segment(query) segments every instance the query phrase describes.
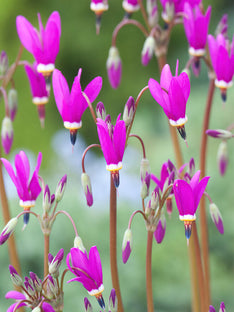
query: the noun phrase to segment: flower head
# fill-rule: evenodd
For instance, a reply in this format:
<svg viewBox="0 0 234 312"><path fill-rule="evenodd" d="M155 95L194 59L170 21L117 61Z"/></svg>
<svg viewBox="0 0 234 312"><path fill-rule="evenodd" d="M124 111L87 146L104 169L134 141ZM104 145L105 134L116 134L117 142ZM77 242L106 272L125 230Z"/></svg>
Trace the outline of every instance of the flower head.
<svg viewBox="0 0 234 312"><path fill-rule="evenodd" d="M176 127L181 135L185 140L186 134L184 129L184 125L187 121L186 110L186 105L190 92L190 83L188 75L184 71L178 76L178 66L179 64L177 60L176 71L175 76L172 76L170 67L167 63L163 68L160 80L160 84L155 80L151 78L148 83L149 89L153 97L163 109L165 113L168 118L171 125Z"/></svg>
<svg viewBox="0 0 234 312"><path fill-rule="evenodd" d="M111 87L115 89L118 88L119 85L121 81L122 69L122 64L117 47L113 46L112 46L109 51L108 59L107 60L106 65L107 69L108 77Z"/></svg>
<svg viewBox="0 0 234 312"><path fill-rule="evenodd" d="M88 106L88 102L92 103L98 95L102 87L102 77L97 77L92 80L82 92L80 81L82 70L83 69L79 69L78 74L75 78L70 92L67 82L65 78L59 70L55 69L53 74L52 81L53 88L54 92L55 101L60 114L62 118L64 123L64 127L70 130L71 142L74 146L76 139L76 135L77 131L82 125L81 119L84 112Z"/></svg>
<svg viewBox="0 0 234 312"><path fill-rule="evenodd" d="M20 151L15 157L15 162L16 174L13 168L9 161L1 157L1 159L9 175L16 187L17 192L20 199L20 204L27 212L31 207L35 205L35 201L39 195L41 191L41 187L39 183L39 175L38 175L41 163L42 158L42 154L40 152L38 155L36 167L30 180L30 166L29 161L24 151Z"/></svg>
<svg viewBox="0 0 234 312"><path fill-rule="evenodd" d="M202 178L199 183L200 171L197 171L189 183L183 180L178 179L174 181L173 189L177 206L179 212L179 216L180 220L184 221L185 227L185 234L188 240L191 233L192 222L196 219L195 213L198 207L201 198L204 192L210 177L206 177Z"/></svg>
<svg viewBox="0 0 234 312"><path fill-rule="evenodd" d="M207 39L209 23L210 19L211 11L211 7L208 7L207 11L206 12L204 16L198 5L195 6L193 10L192 6L187 2L184 5L184 27L186 36L189 43L189 53L193 56L199 57L205 54L205 47Z"/></svg>
<svg viewBox="0 0 234 312"><path fill-rule="evenodd" d="M92 296L96 297L101 307L104 308L105 304L102 295L104 288L103 284L102 267L100 257L96 246L91 247L88 257L86 250L84 252L77 248L71 248L70 252L67 256L66 260L68 268L76 277L68 282L76 281L80 282L88 292Z"/></svg>
<svg viewBox="0 0 234 312"><path fill-rule="evenodd" d="M59 51L59 44L61 32L61 25L60 16L58 12L54 11L50 16L44 29L41 19L40 14L38 14L39 30L35 29L31 24L25 17L21 16L17 16L16 21L16 26L19 38L25 49L29 51L34 57L36 61L37 65L37 71L43 73L43 75L48 76L54 69L55 65L54 65L56 57Z"/></svg>
<svg viewBox="0 0 234 312"><path fill-rule="evenodd" d="M124 152L126 140L126 128L124 120L120 120L120 115L119 115L116 122L116 125L114 126L109 122L104 121L98 118L97 121L97 128L99 139L103 153L105 159L107 164L105 168L113 174L113 175L117 177L119 171L122 167L122 160ZM114 179L118 183L115 183L116 187L119 185L119 181Z"/></svg>

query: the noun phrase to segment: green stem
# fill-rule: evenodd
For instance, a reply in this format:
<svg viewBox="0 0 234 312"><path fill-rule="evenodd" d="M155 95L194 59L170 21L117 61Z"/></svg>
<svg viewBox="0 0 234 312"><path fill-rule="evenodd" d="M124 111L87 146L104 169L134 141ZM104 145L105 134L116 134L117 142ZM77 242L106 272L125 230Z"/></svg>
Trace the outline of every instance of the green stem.
<svg viewBox="0 0 234 312"><path fill-rule="evenodd" d="M203 259L204 271L205 286L206 302L206 307L208 311L208 309L210 302L210 277L209 260L208 237L207 220L206 216L205 197L203 196L200 203L200 221L201 243L202 255ZM215 88L214 79L211 79L209 87L207 100L205 112L203 123L202 137L201 141L200 156L200 161L201 179L205 176L206 167L207 145L207 139L206 130L208 129L211 110L213 97Z"/></svg>
<svg viewBox="0 0 234 312"><path fill-rule="evenodd" d="M118 275L117 260L117 252L116 248L117 244L117 207L116 190L111 173L110 175L110 262L111 270L112 284L114 289L115 289L118 301L118 312L123 312L124 310L122 301L120 288Z"/></svg>
<svg viewBox="0 0 234 312"><path fill-rule="evenodd" d="M153 232L149 231L148 230L147 241L146 262L146 277L147 303L147 311L150 312L154 312L153 298L152 283L152 248L153 236Z"/></svg>

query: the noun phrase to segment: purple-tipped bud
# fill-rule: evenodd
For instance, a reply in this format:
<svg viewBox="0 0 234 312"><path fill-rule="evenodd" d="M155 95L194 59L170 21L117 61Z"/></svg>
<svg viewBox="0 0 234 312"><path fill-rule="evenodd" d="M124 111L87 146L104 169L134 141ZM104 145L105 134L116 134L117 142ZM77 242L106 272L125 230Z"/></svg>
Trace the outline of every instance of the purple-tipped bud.
<svg viewBox="0 0 234 312"><path fill-rule="evenodd" d="M87 298L85 296L84 301L85 311L88 312L93 312L93 310L91 304Z"/></svg>
<svg viewBox="0 0 234 312"><path fill-rule="evenodd" d="M25 277L24 287L26 288L27 292L30 296L34 296L35 294L35 290L33 284L31 280Z"/></svg>
<svg viewBox="0 0 234 312"><path fill-rule="evenodd" d="M60 249L56 256L53 259L49 266L49 274L58 276L58 271L63 259L64 255L64 250L62 249Z"/></svg>
<svg viewBox="0 0 234 312"><path fill-rule="evenodd" d="M148 15L148 21L150 26L153 27L157 25L158 21L158 12L157 1L155 0L147 0L146 5L146 7Z"/></svg>
<svg viewBox="0 0 234 312"><path fill-rule="evenodd" d="M176 172L176 168L172 161L169 159L168 158L167 165L168 171L171 172L173 171Z"/></svg>
<svg viewBox="0 0 234 312"><path fill-rule="evenodd" d="M155 40L152 36L148 36L150 37L147 37L144 43L143 48L141 54L141 59L142 65L147 66L149 62L154 54L156 43L155 45Z"/></svg>
<svg viewBox="0 0 234 312"><path fill-rule="evenodd" d="M45 187L43 199L43 209L47 214L50 210L51 206L51 202L50 191L48 185L45 186Z"/></svg>
<svg viewBox="0 0 234 312"><path fill-rule="evenodd" d="M231 132L227 130L220 129L212 130L210 129L206 131L206 134L212 137L222 139L228 139L233 137L231 136L233 136Z"/></svg>
<svg viewBox="0 0 234 312"><path fill-rule="evenodd" d="M209 307L209 311L207 312L216 312L214 307L211 305Z"/></svg>
<svg viewBox="0 0 234 312"><path fill-rule="evenodd" d="M152 209L156 211L157 207L158 209L159 201L159 187L157 186L153 191L151 195L151 197L150 204Z"/></svg>
<svg viewBox="0 0 234 312"><path fill-rule="evenodd" d="M4 151L7 155L10 152L13 141L13 137L14 135L12 122L10 118L6 116L5 116L2 122L1 136L1 140Z"/></svg>
<svg viewBox="0 0 234 312"><path fill-rule="evenodd" d="M171 216L173 208L172 202L172 198L170 197L169 196L166 200L166 210L168 215Z"/></svg>
<svg viewBox="0 0 234 312"><path fill-rule="evenodd" d="M171 22L174 18L175 14L175 8L173 0L171 3L171 1L167 1L165 5L165 9L162 13L162 17L165 22L167 23Z"/></svg>
<svg viewBox="0 0 234 312"><path fill-rule="evenodd" d="M194 158L191 158L189 162L189 173L191 177L195 174L195 163Z"/></svg>
<svg viewBox="0 0 234 312"><path fill-rule="evenodd" d="M48 253L48 260L49 264L52 262L54 257L53 256L51 253Z"/></svg>
<svg viewBox="0 0 234 312"><path fill-rule="evenodd" d="M65 189L65 188L67 181L67 175L64 175L59 182L56 189L55 194L55 201L58 202L62 199Z"/></svg>
<svg viewBox="0 0 234 312"><path fill-rule="evenodd" d="M33 272L30 272L30 277L33 283L33 287L34 286L36 291L39 292L41 292L42 288L42 283L38 276Z"/></svg>
<svg viewBox="0 0 234 312"><path fill-rule="evenodd" d="M117 296L116 295L115 289L112 289L110 293L109 300L109 312L117 312L118 308Z"/></svg>
<svg viewBox="0 0 234 312"><path fill-rule="evenodd" d="M102 102L98 102L96 107L96 111L97 117L103 120L105 120L106 116L106 111L103 103Z"/></svg>
<svg viewBox="0 0 234 312"><path fill-rule="evenodd" d="M216 37L220 34L222 34L226 39L228 36L228 15L226 14L224 14L221 19L217 26L216 30L215 31L215 37Z"/></svg>
<svg viewBox="0 0 234 312"><path fill-rule="evenodd" d="M151 175L149 174L148 173L142 183L141 192L141 198L144 199L149 195L149 191L150 185Z"/></svg>
<svg viewBox="0 0 234 312"><path fill-rule="evenodd" d="M0 245L4 244L13 232L14 231L16 227L18 222L18 218L12 218L6 225L2 231L0 235Z"/></svg>
<svg viewBox="0 0 234 312"><path fill-rule="evenodd" d="M134 115L135 109L135 102L133 97L131 96L130 96L127 101L125 105L123 115L123 119L125 123L126 127L130 125L132 121Z"/></svg>
<svg viewBox="0 0 234 312"><path fill-rule="evenodd" d="M149 173L150 175L150 171L149 160L147 158L143 158L141 161L140 168L140 175L142 183L143 183L144 180Z"/></svg>
<svg viewBox="0 0 234 312"><path fill-rule="evenodd" d="M155 231L154 232L154 236L158 244L160 244L162 242L165 235L166 227L166 220L164 214L162 213L161 215Z"/></svg>
<svg viewBox="0 0 234 312"><path fill-rule="evenodd" d="M84 254L86 251L86 250L84 246L81 238L79 237L81 236L76 236L74 240L74 247L80 249Z"/></svg>
<svg viewBox="0 0 234 312"><path fill-rule="evenodd" d="M127 13L127 17L130 17L131 14L139 10L140 8L138 1L139 0L123 0L122 4L123 8L126 12Z"/></svg>
<svg viewBox="0 0 234 312"><path fill-rule="evenodd" d="M55 296L57 295L58 291L58 287L57 283L51 275L50 274L47 280L47 286L48 292L54 295Z"/></svg>
<svg viewBox="0 0 234 312"><path fill-rule="evenodd" d="M6 74L7 70L8 70L9 64L8 57L5 51L1 51L0 58L0 74L1 76Z"/></svg>
<svg viewBox="0 0 234 312"><path fill-rule="evenodd" d="M22 286L23 282L21 277L20 277L18 273L12 265L9 265L9 269L11 277L12 283L16 286L20 286L18 287Z"/></svg>
<svg viewBox="0 0 234 312"><path fill-rule="evenodd" d="M85 194L87 204L89 207L93 205L93 200L92 191L91 182L88 174L84 172L81 175L81 181L83 190Z"/></svg>
<svg viewBox="0 0 234 312"><path fill-rule="evenodd" d="M222 234L224 233L224 229L223 224L222 216L217 206L213 203L211 203L209 207L210 211L211 218L219 232Z"/></svg>
<svg viewBox="0 0 234 312"><path fill-rule="evenodd" d="M132 234L131 229L127 229L124 234L124 236L122 246L122 257L123 263L125 263L127 262L129 257L132 250Z"/></svg>
<svg viewBox="0 0 234 312"><path fill-rule="evenodd" d="M122 70L122 63L120 58L118 49L114 46L112 46L109 51L108 59L107 60L106 64L109 81L111 85L111 87L115 89L118 88L119 85L121 80Z"/></svg>
<svg viewBox="0 0 234 312"><path fill-rule="evenodd" d="M8 93L8 105L10 113L10 117L12 121L14 121L16 113L18 109L18 94L16 90L17 89L10 89Z"/></svg>
<svg viewBox="0 0 234 312"><path fill-rule="evenodd" d="M228 163L228 156L227 143L226 141L222 141L219 146L217 156L218 165L221 176L223 176L225 174Z"/></svg>
<svg viewBox="0 0 234 312"><path fill-rule="evenodd" d="M219 312L225 312L226 310L225 311L225 306L224 302L221 302Z"/></svg>

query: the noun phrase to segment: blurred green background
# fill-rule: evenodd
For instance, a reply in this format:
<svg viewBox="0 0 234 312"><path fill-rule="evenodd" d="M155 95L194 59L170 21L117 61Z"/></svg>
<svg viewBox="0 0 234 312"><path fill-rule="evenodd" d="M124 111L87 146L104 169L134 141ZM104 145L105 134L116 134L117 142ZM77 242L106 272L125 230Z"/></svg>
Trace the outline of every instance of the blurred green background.
<svg viewBox="0 0 234 312"><path fill-rule="evenodd" d="M121 1L109 1L109 11L103 14L100 36L95 35L95 16L89 9L89 1L58 1L2 0L0 7L0 50L6 50L11 64L15 60L20 45L15 28L16 15L23 15L37 28L37 13L40 12L44 25L52 11L59 10L62 23L62 33L59 54L56 61L56 67L61 70L67 79L70 87L79 68L83 68L81 81L83 87L93 78L99 75L103 76L103 87L98 99L104 102L107 112L111 114L113 120L122 112L125 102L130 95L136 98L140 90L147 84L149 77L158 79L159 75L156 61L152 60L145 69L141 64L141 51L144 41L142 34L132 26L128 26L120 31L117 42L123 65L122 81L118 90L112 90L108 82L105 65L114 28L123 16ZM72 215L77 225L79 233L87 249L94 245L98 247L103 265L105 290L104 297L107 303L111 287L108 248L108 188L109 176L105 169L105 163L100 153L89 153L85 163L87 172L91 177L94 196L94 204L92 208L87 207L81 188L80 178L82 153L87 145L98 142L95 126L88 111L83 115L83 126L79 132L76 145L73 152L70 144L68 131L64 130L62 120L57 110L52 91L46 110L45 128L41 129L35 106L31 102L30 90L24 69L19 67L14 78L19 97L19 108L14 124L14 141L12 150L8 158L12 163L16 153L23 148L30 156L30 160L35 163L36 155L40 150L44 154L40 173L53 192L59 179L67 172L68 183L60 209L65 209ZM138 215L133 221L133 251L128 263L124 265L121 259L121 247L123 234L127 226L130 215L136 209L141 209L139 172L141 156L138 143L131 139L124 157L124 167L120 173L121 182L118 192L118 260L123 299L126 311L146 311L145 268L146 233L144 222ZM212 304L217 308L221 301L226 302L226 310L230 311L234 307L233 284L234 267L233 192L234 149L232 141L228 142L229 164L225 177L220 177L217 166L216 157L219 142L213 139L209 139L208 149L207 174L212 176L208 188L208 192L221 211L224 219L225 234L221 236L209 218L209 237L211 265ZM158 246L155 241L153 248L153 285L155 305L155 311L190 312L190 286L187 247L183 225L179 220L175 204L171 218L167 218L167 229L163 244ZM169 158L174 162L174 157L166 119L160 107L155 102L147 91L140 102L132 132L141 136L145 143L147 156L150 162L152 172L159 176L161 164ZM189 148L180 140L186 163L193 156L199 168L200 137L208 84L208 80L204 64L202 70L199 80L191 76L191 91L187 111L189 121L186 125ZM37 221L32 216L30 222L23 233L19 223L15 235L24 276L33 271L42 277L43 271L43 238ZM227 103L222 106L219 91L215 92L210 128L225 128L233 122L234 110L233 100L234 94L233 88L228 91ZM65 217L59 216L51 234L51 251L54 255L61 247L68 253L73 244L74 235L70 222ZM187 45L182 24L173 28L168 57L168 62L174 72L177 57L180 61L180 71L188 60ZM211 3L212 9L210 33L214 32L217 22L226 11L229 17L229 35L232 39L234 28L234 10L233 1L213 1L203 1L205 9ZM79 283L65 284L65 304L64 311L84 311L83 298L88 295ZM0 283L0 311L6 311L10 303L4 297L5 293L12 289L8 268L7 246L3 245L0 249L1 274ZM13 217L20 211L14 186L6 175L6 185ZM33 57L25 50L21 58L33 62ZM42 196L39 196L35 210L40 213ZM91 298L95 312L99 310L95 299ZM3 118L4 112L3 101L1 100L0 113ZM141 20L140 14L136 13L134 17ZM1 229L5 225L0 218Z"/></svg>

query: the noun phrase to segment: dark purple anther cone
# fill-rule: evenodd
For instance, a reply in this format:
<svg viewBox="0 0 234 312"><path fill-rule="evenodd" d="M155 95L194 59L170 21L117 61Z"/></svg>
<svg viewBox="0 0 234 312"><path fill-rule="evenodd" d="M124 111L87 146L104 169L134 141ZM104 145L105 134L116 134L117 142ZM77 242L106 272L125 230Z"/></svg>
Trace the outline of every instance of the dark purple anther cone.
<svg viewBox="0 0 234 312"><path fill-rule="evenodd" d="M227 98L227 94L226 89L222 90L221 91L221 97L224 103L225 101L226 103Z"/></svg>
<svg viewBox="0 0 234 312"><path fill-rule="evenodd" d="M24 223L26 225L27 225L29 221L30 215L29 213L25 213L23 217Z"/></svg>
<svg viewBox="0 0 234 312"><path fill-rule="evenodd" d="M191 235L192 228L192 224L185 224L185 235L187 239L189 239Z"/></svg>
<svg viewBox="0 0 234 312"><path fill-rule="evenodd" d="M70 140L73 146L75 145L77 134L77 129L73 129L75 130L70 130Z"/></svg>
<svg viewBox="0 0 234 312"><path fill-rule="evenodd" d="M100 297L96 297L99 304L102 309L105 310L105 303L102 295L98 296Z"/></svg>
<svg viewBox="0 0 234 312"><path fill-rule="evenodd" d="M119 171L113 171L115 172L111 172L111 175L115 186L117 189L120 183L119 172Z"/></svg>
<svg viewBox="0 0 234 312"><path fill-rule="evenodd" d="M177 127L177 129L179 133L184 140L186 140L186 136L185 127L183 126L179 127Z"/></svg>

